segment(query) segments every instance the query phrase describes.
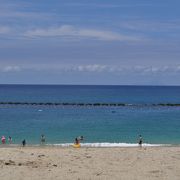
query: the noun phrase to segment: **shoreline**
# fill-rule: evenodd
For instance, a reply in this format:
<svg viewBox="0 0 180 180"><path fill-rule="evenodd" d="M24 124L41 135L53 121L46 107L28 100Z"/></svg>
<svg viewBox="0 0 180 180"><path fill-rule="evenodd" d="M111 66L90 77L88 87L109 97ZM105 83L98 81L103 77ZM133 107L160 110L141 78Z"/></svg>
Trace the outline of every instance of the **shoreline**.
<svg viewBox="0 0 180 180"><path fill-rule="evenodd" d="M80 148L146 148L167 147L180 147L180 144L150 144L144 143L141 147L140 145L136 143L137 144L131 143L80 143ZM23 148L30 147L34 148L39 147L56 148L73 148L74 143L64 143L60 144L28 144ZM0 144L0 148L10 148L23 147L22 144Z"/></svg>

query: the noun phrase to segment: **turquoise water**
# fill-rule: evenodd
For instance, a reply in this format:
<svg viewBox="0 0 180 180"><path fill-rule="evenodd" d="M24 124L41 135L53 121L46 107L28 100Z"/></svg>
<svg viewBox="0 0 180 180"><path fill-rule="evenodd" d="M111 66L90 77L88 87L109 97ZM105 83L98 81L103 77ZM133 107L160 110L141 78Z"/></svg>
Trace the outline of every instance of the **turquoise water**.
<svg viewBox="0 0 180 180"><path fill-rule="evenodd" d="M28 144L38 144L40 140L40 135L45 134L47 144L55 144L72 143L75 137L82 135L85 137L84 143L136 143L139 134L141 134L145 143L152 144L180 144L180 107L176 106L171 107L167 106L151 106L151 104L166 103L180 103L180 87L171 87L139 86L57 86L49 85L45 86L25 85L0 85L0 102L72 102L77 103L81 102L88 103L104 103L120 103L137 104L140 106L125 106L119 107L115 106L111 107L96 106L51 106L45 105L41 106L27 105L0 105L0 135L12 136L14 144L20 144L23 139L25 138Z"/></svg>

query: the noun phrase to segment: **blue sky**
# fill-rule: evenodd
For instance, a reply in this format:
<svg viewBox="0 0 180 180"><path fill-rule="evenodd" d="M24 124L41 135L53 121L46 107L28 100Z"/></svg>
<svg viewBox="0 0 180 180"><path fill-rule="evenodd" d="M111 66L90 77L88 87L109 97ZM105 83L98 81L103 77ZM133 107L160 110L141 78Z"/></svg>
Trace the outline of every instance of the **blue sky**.
<svg viewBox="0 0 180 180"><path fill-rule="evenodd" d="M152 85L180 85L180 1L176 0L90 0L33 0L29 1L25 0L0 0L0 84L16 83L21 84L99 84Z"/></svg>

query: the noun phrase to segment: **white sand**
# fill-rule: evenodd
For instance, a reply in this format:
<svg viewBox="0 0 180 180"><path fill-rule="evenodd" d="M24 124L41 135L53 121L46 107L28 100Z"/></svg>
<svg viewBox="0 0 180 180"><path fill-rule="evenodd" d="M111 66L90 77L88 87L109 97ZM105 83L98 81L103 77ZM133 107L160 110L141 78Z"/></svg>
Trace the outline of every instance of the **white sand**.
<svg viewBox="0 0 180 180"><path fill-rule="evenodd" d="M120 180L150 180L180 180L180 147L159 147L137 148L81 148L77 149L73 148L44 147L27 147L23 148L18 147L12 148L5 147L0 149L0 180L61 180L71 179L90 180L103 179L111 180L115 179Z"/></svg>

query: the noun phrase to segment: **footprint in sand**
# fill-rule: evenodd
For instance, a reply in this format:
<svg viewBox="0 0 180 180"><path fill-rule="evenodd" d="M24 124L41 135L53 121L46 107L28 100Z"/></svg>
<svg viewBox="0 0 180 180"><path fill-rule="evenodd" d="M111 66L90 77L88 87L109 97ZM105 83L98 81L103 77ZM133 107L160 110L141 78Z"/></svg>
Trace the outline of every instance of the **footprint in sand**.
<svg viewBox="0 0 180 180"><path fill-rule="evenodd" d="M11 160L8 160L10 161L3 163L6 165L15 165L15 162Z"/></svg>

